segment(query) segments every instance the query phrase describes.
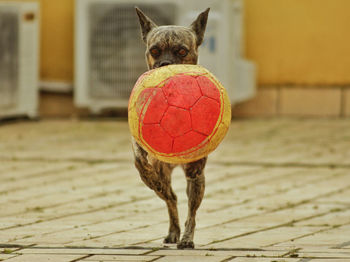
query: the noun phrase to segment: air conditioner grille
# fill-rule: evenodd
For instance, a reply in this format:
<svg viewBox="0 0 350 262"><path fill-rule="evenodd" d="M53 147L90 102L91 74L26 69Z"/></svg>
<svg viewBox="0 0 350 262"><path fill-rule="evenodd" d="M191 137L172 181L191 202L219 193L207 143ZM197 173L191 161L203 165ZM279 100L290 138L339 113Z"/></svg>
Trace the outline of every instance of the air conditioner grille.
<svg viewBox="0 0 350 262"><path fill-rule="evenodd" d="M10 11L12 10L0 10L0 106L9 106L14 104L16 98L18 86L17 80L18 78L18 37L19 25L18 16L16 10Z"/></svg>
<svg viewBox="0 0 350 262"><path fill-rule="evenodd" d="M144 56L145 46L141 40L139 24L135 11L134 5L128 4L101 4L90 4L89 11L90 30L89 35L90 48L89 53L89 93L92 98L128 99L132 88L138 77L147 69ZM140 5L138 6L159 25L175 24L176 8L175 4L158 4L156 5Z"/></svg>

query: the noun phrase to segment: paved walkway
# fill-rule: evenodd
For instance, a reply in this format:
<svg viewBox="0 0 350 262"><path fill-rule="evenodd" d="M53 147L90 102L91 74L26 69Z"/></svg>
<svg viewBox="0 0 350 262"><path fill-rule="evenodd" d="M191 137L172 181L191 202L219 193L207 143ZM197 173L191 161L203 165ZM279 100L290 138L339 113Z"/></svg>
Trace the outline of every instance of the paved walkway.
<svg viewBox="0 0 350 262"><path fill-rule="evenodd" d="M127 122L107 121L51 121L16 123L0 126L0 260L12 262L135 261L214 261L255 262L290 261L307 262L350 261L350 120L299 120L274 119L268 120L235 121L222 145L210 157L206 172L206 195L197 216L196 250L176 250L175 246L161 244L168 227L166 205L141 182L133 165ZM180 169L176 169L173 178L173 184L178 196L181 225L186 215L185 179Z"/></svg>

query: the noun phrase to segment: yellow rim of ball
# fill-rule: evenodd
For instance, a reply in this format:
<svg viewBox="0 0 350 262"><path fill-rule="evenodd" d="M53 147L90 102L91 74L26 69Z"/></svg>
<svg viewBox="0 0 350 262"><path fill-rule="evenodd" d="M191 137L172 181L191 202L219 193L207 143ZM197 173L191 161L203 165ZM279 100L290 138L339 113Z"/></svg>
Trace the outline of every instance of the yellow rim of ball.
<svg viewBox="0 0 350 262"><path fill-rule="evenodd" d="M177 164L193 162L206 156L218 146L228 131L231 119L231 106L229 98L225 89L222 85L208 70L201 66L197 65L170 65L149 71L143 74L138 80L130 96L128 112L128 119L130 130L136 141L149 153L154 157L165 162ZM198 145L186 151L168 154L159 152L155 150L143 139L141 130L142 128L141 121L145 114L147 107L150 102L146 102L139 119L136 105L138 97L142 91L148 88L162 88L168 79L176 74L193 75L204 75L214 82L219 90L220 94L220 99L221 109L219 118L211 134L203 141Z"/></svg>

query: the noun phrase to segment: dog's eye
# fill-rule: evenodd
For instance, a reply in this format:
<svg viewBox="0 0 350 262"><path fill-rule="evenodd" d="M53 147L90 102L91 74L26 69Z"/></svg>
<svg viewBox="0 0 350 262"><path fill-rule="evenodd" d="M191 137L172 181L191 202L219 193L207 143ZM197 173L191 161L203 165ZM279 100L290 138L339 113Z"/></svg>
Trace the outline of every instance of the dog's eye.
<svg viewBox="0 0 350 262"><path fill-rule="evenodd" d="M154 48L150 49L150 52L152 56L156 57L160 55L160 50L157 48Z"/></svg>
<svg viewBox="0 0 350 262"><path fill-rule="evenodd" d="M181 56L183 56L183 57L187 55L188 53L188 51L184 48L180 48L182 49L179 49L177 53Z"/></svg>

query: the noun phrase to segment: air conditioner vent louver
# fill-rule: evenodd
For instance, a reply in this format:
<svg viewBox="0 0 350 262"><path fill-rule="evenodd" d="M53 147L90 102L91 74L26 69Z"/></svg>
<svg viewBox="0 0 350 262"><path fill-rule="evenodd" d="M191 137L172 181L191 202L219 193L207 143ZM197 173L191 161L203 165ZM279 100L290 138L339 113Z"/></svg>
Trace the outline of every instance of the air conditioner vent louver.
<svg viewBox="0 0 350 262"><path fill-rule="evenodd" d="M141 40L139 24L135 11L134 5L130 4L91 4L89 7L89 22L90 26L89 37L89 94L92 98L123 99L128 100L131 90L138 77L147 70L144 57L145 47ZM156 23L163 24L173 24L175 19L175 6L171 4L161 4L157 5L139 5L139 7L152 17Z"/></svg>
<svg viewBox="0 0 350 262"><path fill-rule="evenodd" d="M19 29L18 16L15 11L7 10L0 10L0 77L0 106L3 107L11 106L15 103L18 86L18 33Z"/></svg>

